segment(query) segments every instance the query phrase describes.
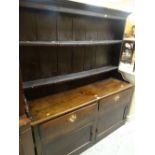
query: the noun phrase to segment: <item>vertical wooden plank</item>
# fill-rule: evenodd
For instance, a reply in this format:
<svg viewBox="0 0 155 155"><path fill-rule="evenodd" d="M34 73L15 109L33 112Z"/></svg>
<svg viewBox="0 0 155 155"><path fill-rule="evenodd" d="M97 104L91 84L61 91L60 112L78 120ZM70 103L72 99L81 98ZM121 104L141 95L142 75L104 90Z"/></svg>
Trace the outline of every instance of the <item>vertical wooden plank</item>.
<svg viewBox="0 0 155 155"><path fill-rule="evenodd" d="M103 63L104 59L105 55L104 57L103 47L100 46L96 48L96 67L98 68L99 67L103 67Z"/></svg>
<svg viewBox="0 0 155 155"><path fill-rule="evenodd" d="M40 53L38 52L37 47L20 47L20 62L21 70L23 81L28 81L38 79L40 78Z"/></svg>
<svg viewBox="0 0 155 155"><path fill-rule="evenodd" d="M105 34L106 33L105 30L105 25L106 27L104 19L100 19L102 20L99 20L97 24L98 24L97 33L97 39L100 40L105 40L106 39Z"/></svg>
<svg viewBox="0 0 155 155"><path fill-rule="evenodd" d="M106 28L105 33L106 31L106 36L107 40L113 40L114 38L114 34L115 30L113 31L112 27L113 28L114 26L116 30L116 27L118 27L114 24L113 24L111 19L107 19L106 22Z"/></svg>
<svg viewBox="0 0 155 155"><path fill-rule="evenodd" d="M86 20L86 40L97 40L97 29L96 25L97 19L93 18L88 18L84 19Z"/></svg>
<svg viewBox="0 0 155 155"><path fill-rule="evenodd" d="M63 41L72 40L73 38L72 24L73 24L72 20L72 16L71 16L62 14L58 16L57 19L57 27L58 39L59 41Z"/></svg>
<svg viewBox="0 0 155 155"><path fill-rule="evenodd" d="M81 17L77 16L73 18L73 40L85 40L86 38L86 22L84 17Z"/></svg>
<svg viewBox="0 0 155 155"><path fill-rule="evenodd" d="M35 41L36 39L36 15L34 11L33 13L33 11L29 9L30 10L26 9L20 9L19 20L19 31L20 37L19 35L20 40Z"/></svg>
<svg viewBox="0 0 155 155"><path fill-rule="evenodd" d="M25 104L23 92L22 83L21 74L19 71L19 116L21 116L25 114Z"/></svg>
<svg viewBox="0 0 155 155"><path fill-rule="evenodd" d="M96 53L96 67L101 67L105 66L109 63L110 51L108 50L108 46L99 46L98 48L97 46Z"/></svg>
<svg viewBox="0 0 155 155"><path fill-rule="evenodd" d="M95 47L93 46L88 46L90 47L85 47L85 51L84 62L84 70L87 70L95 68L95 60L96 62L95 58L96 56L95 51Z"/></svg>
<svg viewBox="0 0 155 155"><path fill-rule="evenodd" d="M41 77L44 78L45 78L57 75L58 74L57 71L57 54L56 47L39 47L40 55L40 61Z"/></svg>
<svg viewBox="0 0 155 155"><path fill-rule="evenodd" d="M114 39L114 32L116 31L117 25L117 24L112 22L112 20L108 19L100 19L100 20L96 22L98 22L97 26L98 24L97 28L98 26L97 30L98 40L110 40Z"/></svg>
<svg viewBox="0 0 155 155"><path fill-rule="evenodd" d="M70 47L59 47L58 50L58 73L60 74L64 74L71 73L71 67L72 53L72 48Z"/></svg>
<svg viewBox="0 0 155 155"><path fill-rule="evenodd" d="M78 72L83 71L84 59L84 47L77 47L79 46L73 48L73 54L72 63L73 61L72 68L72 72Z"/></svg>
<svg viewBox="0 0 155 155"><path fill-rule="evenodd" d="M55 41L56 39L56 15L52 12L40 11L42 12L38 12L37 15L37 40L50 41Z"/></svg>
<svg viewBox="0 0 155 155"><path fill-rule="evenodd" d="M116 24L114 20L110 23L112 24L111 27L112 30L114 34L114 39L118 39L119 40L123 39L124 34L125 20L123 22L122 20L117 22ZM116 26L115 27L113 26L115 23Z"/></svg>

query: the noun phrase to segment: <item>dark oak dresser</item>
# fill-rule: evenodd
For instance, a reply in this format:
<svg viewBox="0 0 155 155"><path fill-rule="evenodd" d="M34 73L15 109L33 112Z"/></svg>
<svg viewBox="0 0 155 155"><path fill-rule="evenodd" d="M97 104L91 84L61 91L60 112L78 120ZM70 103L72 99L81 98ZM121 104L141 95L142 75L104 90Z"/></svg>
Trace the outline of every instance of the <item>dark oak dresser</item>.
<svg viewBox="0 0 155 155"><path fill-rule="evenodd" d="M20 150L20 155L78 155L85 150L121 126L125 123L134 88L133 85L123 80L122 76L118 71L118 67L126 18L130 14L125 12L99 7L63 0L20 0L20 9L19 26L20 40L19 44L20 60L21 85L20 89L22 92L23 100L20 100L20 110L29 126L26 131L29 131L26 142L22 146L22 150L30 150L22 154Z"/></svg>

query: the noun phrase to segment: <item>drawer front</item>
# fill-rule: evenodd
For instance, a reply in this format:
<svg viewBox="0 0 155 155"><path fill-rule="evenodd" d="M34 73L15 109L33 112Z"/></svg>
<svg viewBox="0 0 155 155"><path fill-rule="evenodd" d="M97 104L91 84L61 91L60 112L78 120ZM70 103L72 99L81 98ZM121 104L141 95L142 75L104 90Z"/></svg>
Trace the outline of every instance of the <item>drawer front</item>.
<svg viewBox="0 0 155 155"><path fill-rule="evenodd" d="M80 109L76 111L65 115L55 119L42 124L39 127L39 131L40 137L42 141L42 143L46 144L50 142L53 139L58 138L58 137L63 135L73 130L79 128L77 127L82 126L89 122L94 120L97 112L97 103L93 103L93 104L86 107Z"/></svg>
<svg viewBox="0 0 155 155"><path fill-rule="evenodd" d="M113 95L111 95L100 100L99 103L99 110L102 114L103 111L111 110L109 109L116 107L120 105L128 104L130 103L133 90L134 89L128 89L123 91L122 91Z"/></svg>

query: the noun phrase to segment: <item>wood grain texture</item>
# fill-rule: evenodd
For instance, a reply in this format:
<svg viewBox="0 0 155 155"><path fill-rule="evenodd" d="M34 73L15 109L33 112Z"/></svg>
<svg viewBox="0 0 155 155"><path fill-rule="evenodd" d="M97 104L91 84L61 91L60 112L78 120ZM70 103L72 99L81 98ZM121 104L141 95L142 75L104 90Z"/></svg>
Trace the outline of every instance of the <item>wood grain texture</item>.
<svg viewBox="0 0 155 155"><path fill-rule="evenodd" d="M24 115L25 116L20 117L19 122L19 155L35 155L34 146L32 135L32 132L30 124L30 119L28 118Z"/></svg>
<svg viewBox="0 0 155 155"><path fill-rule="evenodd" d="M57 25L56 23L57 19L55 14L52 12L47 12L43 11L41 12L42 11L38 12L36 16L37 30L37 40L48 41L56 40L57 36L56 25Z"/></svg>
<svg viewBox="0 0 155 155"><path fill-rule="evenodd" d="M34 79L39 79L40 76L41 78L40 63L40 56L39 47L33 48L35 47L20 47L20 54L19 52L20 60L20 64L22 76L23 83L25 81L36 80Z"/></svg>
<svg viewBox="0 0 155 155"><path fill-rule="evenodd" d="M25 105L23 92L22 83L21 76L19 76L19 116L21 116L25 114ZM20 75L20 74L19 73L19 75Z"/></svg>
<svg viewBox="0 0 155 155"><path fill-rule="evenodd" d="M79 72L85 70L83 69L84 65L84 47L74 47L73 50L72 65L72 72L74 73L75 72Z"/></svg>
<svg viewBox="0 0 155 155"><path fill-rule="evenodd" d="M96 119L95 115L96 116L98 108L97 103L94 103L88 106L67 114L63 116L57 118L53 120L50 120L46 122L39 125L39 129L41 138L42 138L42 142L46 144L52 139L55 139L64 135L67 133L72 131L76 129L80 126L85 126L85 124L90 123L88 122L95 121ZM73 121L69 120L73 117L71 116L75 116L75 120L74 118Z"/></svg>
<svg viewBox="0 0 155 155"><path fill-rule="evenodd" d="M55 47L44 47L42 46L38 48L38 52L40 53L40 68L41 72L40 70L41 74L40 77L37 78L46 78L56 76L58 73L58 57L57 48Z"/></svg>
<svg viewBox="0 0 155 155"><path fill-rule="evenodd" d="M73 19L73 40L79 41L84 40L86 40L86 22L84 17L75 16Z"/></svg>
<svg viewBox="0 0 155 155"><path fill-rule="evenodd" d="M96 115L98 110L98 106L97 103L94 103L90 105L67 114L60 117L56 118L37 125L33 127L34 132L35 136L34 136L36 143L36 148L38 155L49 155L54 154L52 155L78 154L78 152L85 149L89 147L93 144L95 137L96 119Z"/></svg>
<svg viewBox="0 0 155 155"><path fill-rule="evenodd" d="M61 13L61 15L57 17L57 31L58 39L59 41L72 40L73 36L73 29L72 31L73 27L73 20L72 16L68 16L64 14L63 16Z"/></svg>
<svg viewBox="0 0 155 155"><path fill-rule="evenodd" d="M90 104L99 99L110 95L129 88L133 86L132 85L116 79L111 78L107 80L101 81L87 85L74 89L70 90L60 93L52 95L38 99L31 101L30 102L30 111L32 118L32 125L34 125L43 122L43 121L51 119L61 115L79 108Z"/></svg>
<svg viewBox="0 0 155 155"><path fill-rule="evenodd" d="M88 148L92 143L92 139L93 125L93 121L90 125L90 123L83 126L79 127L71 132L67 133L64 135L54 140L51 139L50 143L46 144L43 144L43 155L65 155L69 154L71 155L78 154L77 151L81 150L83 148Z"/></svg>
<svg viewBox="0 0 155 155"><path fill-rule="evenodd" d="M70 47L59 47L57 51L58 53L58 74L61 75L65 74L69 73L67 74L71 73L72 58L72 48Z"/></svg>
<svg viewBox="0 0 155 155"><path fill-rule="evenodd" d="M27 9L20 9L19 24L20 24L19 31L20 37L19 35L20 39L21 40L33 41L37 40L36 25L36 15L34 11Z"/></svg>

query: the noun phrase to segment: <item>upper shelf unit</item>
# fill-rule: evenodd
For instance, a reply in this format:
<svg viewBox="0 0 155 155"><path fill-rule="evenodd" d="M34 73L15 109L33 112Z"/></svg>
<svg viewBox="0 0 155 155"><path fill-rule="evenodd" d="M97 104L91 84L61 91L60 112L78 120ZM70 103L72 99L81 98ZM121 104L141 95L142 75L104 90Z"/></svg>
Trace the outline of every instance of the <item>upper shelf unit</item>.
<svg viewBox="0 0 155 155"><path fill-rule="evenodd" d="M113 44L117 44L122 43L122 40L105 40L101 41L20 41L20 46L71 46L69 45L73 46L90 45L102 45Z"/></svg>
<svg viewBox="0 0 155 155"><path fill-rule="evenodd" d="M51 45L88 45L92 44L96 45L101 44L106 44L117 43L121 41L123 37L123 31L125 23L125 19L128 14L123 12L114 10L86 5L68 1L50 0L43 1L37 0L20 0L20 37L20 41L25 41L20 43L20 45ZM120 18L124 20L115 20ZM96 18L101 16L104 18Z"/></svg>
<svg viewBox="0 0 155 155"><path fill-rule="evenodd" d="M130 13L112 9L101 7L96 7L91 5L74 2L73 2L66 0L48 0L44 1L40 0L20 0L20 7L30 8L40 10L55 11L53 12L65 13L78 15L82 15L101 18L106 18L120 20L125 20L126 18Z"/></svg>

